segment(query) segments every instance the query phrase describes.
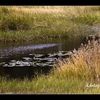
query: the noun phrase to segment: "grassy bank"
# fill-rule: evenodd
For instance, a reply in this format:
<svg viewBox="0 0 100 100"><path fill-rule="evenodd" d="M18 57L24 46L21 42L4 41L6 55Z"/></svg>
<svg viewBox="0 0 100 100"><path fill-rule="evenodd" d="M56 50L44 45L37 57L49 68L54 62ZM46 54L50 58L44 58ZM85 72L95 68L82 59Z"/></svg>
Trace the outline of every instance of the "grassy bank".
<svg viewBox="0 0 100 100"><path fill-rule="evenodd" d="M82 44L80 48L77 50L73 50L73 53L71 57L63 61L58 60L59 63L53 68L47 76L41 75L43 76L37 76L33 79L31 81L26 78L23 80L18 79L14 79L10 80L9 78L5 77L0 77L0 93L17 93L22 94L20 93L38 94L75 94L99 94L100 92L100 41L94 40L93 40L90 42L89 40L87 46L85 43L84 45Z"/></svg>
<svg viewBox="0 0 100 100"><path fill-rule="evenodd" d="M7 42L9 41L14 42L27 41L31 41L37 38L38 39L44 39L57 38L61 38L71 36L85 36L89 34L98 34L98 32L97 30L92 28L92 26L96 26L99 27L100 25L100 13L99 15L100 7L98 6L0 6L0 41Z"/></svg>

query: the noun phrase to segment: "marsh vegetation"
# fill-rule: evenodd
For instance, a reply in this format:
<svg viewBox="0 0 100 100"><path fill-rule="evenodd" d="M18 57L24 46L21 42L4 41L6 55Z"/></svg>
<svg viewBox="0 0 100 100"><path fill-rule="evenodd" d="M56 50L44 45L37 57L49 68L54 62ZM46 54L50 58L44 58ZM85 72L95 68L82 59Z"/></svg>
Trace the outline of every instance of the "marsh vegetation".
<svg viewBox="0 0 100 100"><path fill-rule="evenodd" d="M6 43L7 41L12 42L26 42L33 41L37 39L46 39L59 38L72 37L79 37L81 38L82 36L87 37L87 43L83 44L81 44L77 51L75 48L72 53L73 53L70 57L65 59L62 61L58 59L58 64L54 65L54 67L49 71L51 72L47 75L39 75L37 74L35 78L31 80L28 80L27 76L24 80L18 79L16 79L10 80L9 77L0 77L0 93L17 93L21 94L22 93L37 94L41 93L48 94L80 94L78 93L86 94L90 93L91 94L100 93L100 88L99 90L100 84L100 52L100 41L99 37L100 31L100 7L98 6L1 6L0 9L0 41L4 43L5 42ZM88 37L89 35L93 36L91 42ZM98 37L98 39L95 38Z"/></svg>

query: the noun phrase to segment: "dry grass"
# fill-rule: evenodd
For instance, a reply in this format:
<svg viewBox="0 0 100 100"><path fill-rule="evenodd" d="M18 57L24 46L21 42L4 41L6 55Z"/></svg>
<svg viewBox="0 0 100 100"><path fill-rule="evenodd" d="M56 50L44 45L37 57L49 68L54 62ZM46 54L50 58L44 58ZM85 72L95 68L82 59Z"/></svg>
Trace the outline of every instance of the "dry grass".
<svg viewBox="0 0 100 100"><path fill-rule="evenodd" d="M65 15L72 16L72 15L76 16L84 13L85 12L91 12L96 9L100 9L99 8L98 6L1 6L0 8L5 8L9 10L7 11L14 11L18 13L20 12L21 14L21 12L26 13L30 13L31 15L31 13L35 14L39 13L40 14L47 14L58 15L56 16L62 15L60 16Z"/></svg>
<svg viewBox="0 0 100 100"><path fill-rule="evenodd" d="M74 52L72 56L66 61L62 61L64 62L60 61L59 65L60 67L61 68L57 67L58 68L57 73L59 73L59 76L64 77L70 78L71 77L80 79L84 79L88 81L92 81L95 80L99 81L100 79L100 45L99 43L100 41L98 40L93 39L90 43L90 41L88 41L88 44L83 45L82 43L81 47L77 50L79 51L74 50L73 52Z"/></svg>

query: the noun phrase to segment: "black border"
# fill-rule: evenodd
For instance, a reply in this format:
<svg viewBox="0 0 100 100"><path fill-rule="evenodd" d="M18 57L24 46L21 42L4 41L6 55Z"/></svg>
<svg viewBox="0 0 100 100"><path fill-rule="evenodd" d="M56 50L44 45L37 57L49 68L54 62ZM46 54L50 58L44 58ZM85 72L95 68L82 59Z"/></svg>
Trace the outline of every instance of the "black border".
<svg viewBox="0 0 100 100"><path fill-rule="evenodd" d="M60 6L61 5L68 6L66 5L70 6L68 5L74 6L72 5L76 6L74 5L79 6L86 6L84 5L88 6L93 5L91 6L95 5L96 7L96 5L100 6L100 5L99 1L94 0L96 1L90 0L92 1L86 0L87 1L83 0L84 1L80 0L75 1L77 0L54 0L56 1L52 0L21 0L23 1L19 0L13 0L9 1L11 0L6 1L2 0L0 3L0 5L4 6L2 5L7 6L8 5L13 6L17 6L15 5L22 6L23 5L28 6L26 5L30 6L28 5L33 6L33 5L36 6L34 5L38 6L42 5L49 6L54 6L59 5Z"/></svg>

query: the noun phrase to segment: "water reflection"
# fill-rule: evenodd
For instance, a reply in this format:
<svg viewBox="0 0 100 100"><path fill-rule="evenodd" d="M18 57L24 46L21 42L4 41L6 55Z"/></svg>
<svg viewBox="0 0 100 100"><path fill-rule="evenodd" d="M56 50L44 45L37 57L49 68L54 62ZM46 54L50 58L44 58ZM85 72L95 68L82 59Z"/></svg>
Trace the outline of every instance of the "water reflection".
<svg viewBox="0 0 100 100"><path fill-rule="evenodd" d="M32 45L24 46L14 47L10 46L12 47L2 48L0 50L0 57L9 56L15 54L23 54L28 52L33 51L36 49L40 49L49 48L59 45L55 43L51 43L53 44L42 44Z"/></svg>

